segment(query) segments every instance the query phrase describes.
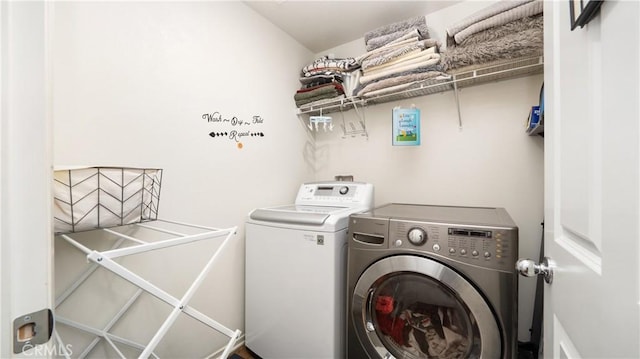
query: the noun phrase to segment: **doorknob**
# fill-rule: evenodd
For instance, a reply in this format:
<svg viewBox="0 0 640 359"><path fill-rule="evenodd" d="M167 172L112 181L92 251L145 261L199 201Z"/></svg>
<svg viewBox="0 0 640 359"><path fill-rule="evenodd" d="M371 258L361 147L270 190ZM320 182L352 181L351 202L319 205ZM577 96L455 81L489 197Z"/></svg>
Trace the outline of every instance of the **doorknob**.
<svg viewBox="0 0 640 359"><path fill-rule="evenodd" d="M546 283L551 284L553 280L554 269L555 265L554 261L550 258L544 256L543 263L538 264L534 261L530 259L519 259L516 264L516 268L520 274L526 277L532 277L538 275L543 275Z"/></svg>

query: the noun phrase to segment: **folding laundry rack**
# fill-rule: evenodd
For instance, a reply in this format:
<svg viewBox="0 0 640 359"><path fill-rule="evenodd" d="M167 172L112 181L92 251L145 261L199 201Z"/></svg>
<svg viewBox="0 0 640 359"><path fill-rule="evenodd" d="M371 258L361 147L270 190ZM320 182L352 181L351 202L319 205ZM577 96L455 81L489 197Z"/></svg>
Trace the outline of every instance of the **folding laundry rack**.
<svg viewBox="0 0 640 359"><path fill-rule="evenodd" d="M230 338L220 358L226 359L241 334L240 330L233 331L190 306L189 302L204 280L222 251L236 232L236 227L225 229L218 229L158 219L156 223L168 223L202 229L201 233L190 235L142 223L130 225L170 234L176 237L154 242L146 242L111 229L99 229L120 238L111 250L97 251L88 248L73 238L71 234L58 235L79 250L86 254L88 260L93 263L79 276L75 282L56 299L56 307L63 303L84 282L88 279L95 270L101 267L117 275L139 288L104 328L98 329L56 315L56 321L97 336L79 357L84 357L103 339L117 352L120 357L125 358L114 342L130 346L142 350L139 358L158 357L153 351L160 342L181 313L185 314L214 329ZM182 297L178 298L173 296L116 262L115 259L126 256L199 241L222 238L222 242ZM120 337L109 332L112 328L126 313L143 291L150 294L171 306L172 311L150 341L145 345ZM66 349L57 331L55 335L61 350ZM128 247L119 247L127 240L136 244ZM70 358L69 354L65 352L65 357Z"/></svg>
<svg viewBox="0 0 640 359"><path fill-rule="evenodd" d="M121 358L127 358L114 343L118 343L143 351L138 358L159 357L153 352L182 312L213 329L227 336L229 340L220 357L226 359L241 334L240 330L231 330L188 304L212 268L215 262L236 232L237 227L221 229L166 220L157 219L157 203L159 196L159 180L162 170L154 170L152 177L144 170L107 168L101 173L102 168L83 169L79 180L75 173L69 172L62 181L55 179L69 191L69 199L73 193L77 199L63 202L71 207L81 201L93 201L90 194L98 193L98 198L104 186L84 188L82 197L72 192L78 186L86 187L89 182L114 184L122 190L120 195L112 193L108 196L110 201L117 197L123 203L134 198L149 198L146 205L140 206L148 209L151 202L155 202L154 217L150 218L143 215L136 219L130 219L120 227L100 228L92 229L99 235L114 236L115 242L110 249L104 251L92 250L74 238L75 232L57 233L57 238L61 238L83 253L92 264L64 291L56 299L56 308L72 295L98 268L103 268L124 279L138 288L135 292L103 328L96 328L56 315L55 321L96 336L78 357L85 358L102 339L109 344ZM182 297L175 297L117 262L118 258L187 244L199 241L218 239L222 241ZM149 342L145 345L119 336L109 332L127 312L144 291L172 307L171 312ZM75 226L87 217L87 213L95 212L104 206L104 201L96 200L95 205L85 206L86 211L77 221L74 215L65 225L71 224ZM168 238L151 241L146 241L129 233L141 230L157 233L157 237ZM54 330L54 335L62 355L69 359L71 355L58 332ZM109 216L115 214L121 219L131 215L131 211L119 212L111 208ZM61 201L56 192L56 200ZM119 170L121 174L114 176Z"/></svg>

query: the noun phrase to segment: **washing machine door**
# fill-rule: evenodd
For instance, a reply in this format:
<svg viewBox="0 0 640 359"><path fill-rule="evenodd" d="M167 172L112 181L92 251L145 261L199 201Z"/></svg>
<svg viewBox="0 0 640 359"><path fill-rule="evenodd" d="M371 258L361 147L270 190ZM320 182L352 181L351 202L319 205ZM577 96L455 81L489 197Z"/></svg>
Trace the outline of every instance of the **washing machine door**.
<svg viewBox="0 0 640 359"><path fill-rule="evenodd" d="M483 297L470 282L450 268L436 261L423 257L408 255L400 255L383 259L370 266L357 281L352 299L350 316L361 344L370 358L448 358L502 358L501 337L496 319Z"/></svg>

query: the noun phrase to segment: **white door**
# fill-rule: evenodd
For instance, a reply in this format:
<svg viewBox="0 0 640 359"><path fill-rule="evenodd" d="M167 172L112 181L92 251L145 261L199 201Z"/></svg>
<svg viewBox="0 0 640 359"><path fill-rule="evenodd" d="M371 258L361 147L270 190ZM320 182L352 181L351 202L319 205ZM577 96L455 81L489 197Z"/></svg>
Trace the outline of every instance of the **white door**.
<svg viewBox="0 0 640 359"><path fill-rule="evenodd" d="M544 8L545 27L545 254L556 262L553 284L545 284L544 358L640 358L639 268L640 246L640 174L640 125L639 61L640 49L640 3L636 1L607 1L603 2L598 15L584 27L570 31L570 1L547 1Z"/></svg>
<svg viewBox="0 0 640 359"><path fill-rule="evenodd" d="M49 316L33 314L52 307L52 269L51 185L51 146L48 113L47 85L46 7L46 2L26 2L0 1L0 114L0 234L0 357L46 357L51 355L52 346L37 345L39 341L47 341L50 329ZM19 346L27 350L16 355L13 349Z"/></svg>

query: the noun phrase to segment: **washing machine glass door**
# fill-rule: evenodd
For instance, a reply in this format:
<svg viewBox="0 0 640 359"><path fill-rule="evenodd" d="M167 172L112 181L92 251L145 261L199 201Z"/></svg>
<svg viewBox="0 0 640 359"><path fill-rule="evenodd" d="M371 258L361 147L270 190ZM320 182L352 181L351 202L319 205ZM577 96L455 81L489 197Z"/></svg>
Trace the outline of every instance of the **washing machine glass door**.
<svg viewBox="0 0 640 359"><path fill-rule="evenodd" d="M402 255L383 259L375 263L364 272L357 282L352 300L351 319L361 344L371 358L475 358L500 358L502 349L501 337L495 317L480 293L462 276L445 265L427 258L416 256Z"/></svg>

